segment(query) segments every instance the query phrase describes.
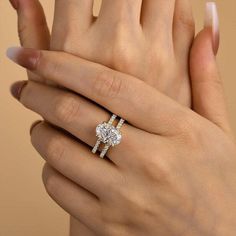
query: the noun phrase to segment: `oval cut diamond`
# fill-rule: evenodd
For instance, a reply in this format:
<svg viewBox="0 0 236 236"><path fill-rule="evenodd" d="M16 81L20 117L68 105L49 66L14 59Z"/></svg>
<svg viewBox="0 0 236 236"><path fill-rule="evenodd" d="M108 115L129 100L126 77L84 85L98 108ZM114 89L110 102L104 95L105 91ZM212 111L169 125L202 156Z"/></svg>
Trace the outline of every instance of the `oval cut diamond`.
<svg viewBox="0 0 236 236"><path fill-rule="evenodd" d="M96 135L103 143L107 144L107 143L113 146L120 144L122 137L121 133L120 132L117 128L112 125L109 124L105 122L103 123L98 125L96 129Z"/></svg>

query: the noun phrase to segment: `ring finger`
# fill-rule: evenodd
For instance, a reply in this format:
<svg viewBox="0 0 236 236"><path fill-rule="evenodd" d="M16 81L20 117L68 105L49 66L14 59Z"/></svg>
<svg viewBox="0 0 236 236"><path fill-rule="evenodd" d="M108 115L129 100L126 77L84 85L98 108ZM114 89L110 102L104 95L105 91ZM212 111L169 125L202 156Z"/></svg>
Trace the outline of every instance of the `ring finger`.
<svg viewBox="0 0 236 236"><path fill-rule="evenodd" d="M68 38L76 38L77 42L79 37L91 26L93 20L93 0L55 0L55 10L54 21L52 30L51 49L54 50L62 50L65 45Z"/></svg>
<svg viewBox="0 0 236 236"><path fill-rule="evenodd" d="M71 92L66 91L34 82L28 82L26 86L22 89L20 96L20 100L23 105L41 115L44 119L57 126L62 128L81 140L82 141L92 147L94 146L97 140L95 133L96 126L103 121L108 121L111 116L109 112L84 98ZM142 144L137 137L140 133L146 133L125 123L121 128L122 134L122 142L118 145L108 151L107 155L116 165L120 166L124 165L126 166L131 164L132 156L132 146L142 148ZM20 87L19 82L12 86ZM120 157L120 156L122 156L122 162Z"/></svg>

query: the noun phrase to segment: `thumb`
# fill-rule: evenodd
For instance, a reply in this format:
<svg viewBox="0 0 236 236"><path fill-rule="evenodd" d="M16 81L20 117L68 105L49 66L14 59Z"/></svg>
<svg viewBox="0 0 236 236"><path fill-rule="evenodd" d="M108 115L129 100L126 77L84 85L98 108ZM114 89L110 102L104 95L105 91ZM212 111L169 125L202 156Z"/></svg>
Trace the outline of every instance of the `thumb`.
<svg viewBox="0 0 236 236"><path fill-rule="evenodd" d="M205 26L203 30L199 33L194 41L190 56L190 70L192 86L193 102L193 108L197 113L216 124L224 130L228 132L231 130L228 119L228 115L225 102L224 91L221 79L219 74L215 56L217 52L219 45L219 24L217 10L215 3L211 2L206 4L206 15Z"/></svg>

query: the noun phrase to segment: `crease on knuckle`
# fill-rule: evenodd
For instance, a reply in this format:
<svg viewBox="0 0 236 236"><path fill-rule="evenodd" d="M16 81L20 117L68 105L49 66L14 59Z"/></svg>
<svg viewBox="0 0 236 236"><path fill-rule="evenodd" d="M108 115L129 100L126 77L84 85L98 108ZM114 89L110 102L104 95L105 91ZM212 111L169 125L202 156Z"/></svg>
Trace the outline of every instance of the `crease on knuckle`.
<svg viewBox="0 0 236 236"><path fill-rule="evenodd" d="M131 51L127 51L127 49L123 46L118 44L113 46L112 51L110 55L110 59L111 65L115 68L120 71L131 71L136 64L136 58L135 53Z"/></svg>
<svg viewBox="0 0 236 236"><path fill-rule="evenodd" d="M48 55L44 55L46 54L42 51L40 50L38 51L39 53L37 59L35 62L34 66L34 70L40 70L42 78L43 77L45 77L50 79L50 81L56 80L60 80L65 73L62 73L62 69L63 65L62 65L64 54L60 53L57 53L52 57ZM55 58L56 55L56 60Z"/></svg>
<svg viewBox="0 0 236 236"><path fill-rule="evenodd" d="M28 28L27 24L23 23L25 24L21 23L23 24L19 24L18 29L18 36L22 45L25 45L28 39L28 34L25 32L27 32L27 28Z"/></svg>
<svg viewBox="0 0 236 236"><path fill-rule="evenodd" d="M111 98L115 98L119 97L122 88L123 82L121 78L122 77L119 77L118 73L109 71L110 70L104 70L98 74L94 82L93 89L96 94L101 97Z"/></svg>
<svg viewBox="0 0 236 236"><path fill-rule="evenodd" d="M194 20L192 16L186 15L187 14L183 12L179 14L178 13L177 19L178 17L178 20L181 24L184 29L188 31L191 35L194 35L195 31L195 24Z"/></svg>
<svg viewBox="0 0 236 236"><path fill-rule="evenodd" d="M79 102L78 101L75 97L70 95L65 95L67 96L59 97L55 103L55 115L57 120L61 123L69 124L73 122L78 116L80 108Z"/></svg>
<svg viewBox="0 0 236 236"><path fill-rule="evenodd" d="M145 175L149 177L150 183L156 184L157 183L163 183L168 184L170 180L170 171L167 162L161 157L154 156L150 156L148 160L144 160L143 163L143 171L147 174Z"/></svg>

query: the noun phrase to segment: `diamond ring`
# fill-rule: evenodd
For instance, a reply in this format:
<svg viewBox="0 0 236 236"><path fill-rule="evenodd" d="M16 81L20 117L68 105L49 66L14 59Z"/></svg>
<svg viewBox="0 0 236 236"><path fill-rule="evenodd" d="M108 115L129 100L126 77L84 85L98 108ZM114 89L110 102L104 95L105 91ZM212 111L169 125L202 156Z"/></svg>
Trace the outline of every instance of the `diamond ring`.
<svg viewBox="0 0 236 236"><path fill-rule="evenodd" d="M120 144L122 137L120 130L125 121L122 117L116 127L113 124L114 120L115 121L117 117L118 116L113 114L110 119L108 123L106 122L104 122L100 124L96 127L96 135L98 138L98 139L92 151L92 153L96 153L99 147L102 143L105 145L100 155L101 158L104 158L106 154L111 146L113 147L119 144Z"/></svg>

